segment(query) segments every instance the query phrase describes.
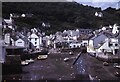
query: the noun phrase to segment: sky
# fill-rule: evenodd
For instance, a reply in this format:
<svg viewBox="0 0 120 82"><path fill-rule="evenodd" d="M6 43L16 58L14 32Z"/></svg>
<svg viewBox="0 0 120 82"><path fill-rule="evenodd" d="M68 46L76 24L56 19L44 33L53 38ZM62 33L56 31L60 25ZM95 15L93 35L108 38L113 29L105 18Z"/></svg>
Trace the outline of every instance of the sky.
<svg viewBox="0 0 120 82"><path fill-rule="evenodd" d="M118 3L120 0L73 0L84 5L87 5L95 7L101 7L102 11L103 10L109 7L116 8L116 9L120 8L120 3Z"/></svg>

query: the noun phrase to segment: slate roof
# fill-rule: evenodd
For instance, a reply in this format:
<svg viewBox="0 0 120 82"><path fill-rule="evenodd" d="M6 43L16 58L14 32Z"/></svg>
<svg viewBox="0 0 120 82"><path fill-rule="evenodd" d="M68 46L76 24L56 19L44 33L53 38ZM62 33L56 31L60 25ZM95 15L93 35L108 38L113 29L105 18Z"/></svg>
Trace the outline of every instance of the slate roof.
<svg viewBox="0 0 120 82"><path fill-rule="evenodd" d="M15 36L11 36L11 38L15 41L17 41L19 38Z"/></svg>

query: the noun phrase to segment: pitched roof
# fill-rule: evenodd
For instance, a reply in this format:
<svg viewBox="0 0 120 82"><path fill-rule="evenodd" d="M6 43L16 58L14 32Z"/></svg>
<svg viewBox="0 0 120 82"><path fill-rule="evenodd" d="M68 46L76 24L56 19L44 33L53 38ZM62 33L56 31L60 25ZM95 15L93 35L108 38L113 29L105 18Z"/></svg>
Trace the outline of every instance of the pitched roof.
<svg viewBox="0 0 120 82"><path fill-rule="evenodd" d="M107 36L109 38L115 38L119 36L119 33L114 34L110 32L103 32L103 34Z"/></svg>
<svg viewBox="0 0 120 82"><path fill-rule="evenodd" d="M15 41L19 39L20 38L14 37L16 36L11 36L11 38Z"/></svg>
<svg viewBox="0 0 120 82"><path fill-rule="evenodd" d="M38 34L33 33L27 38L40 38L36 35Z"/></svg>

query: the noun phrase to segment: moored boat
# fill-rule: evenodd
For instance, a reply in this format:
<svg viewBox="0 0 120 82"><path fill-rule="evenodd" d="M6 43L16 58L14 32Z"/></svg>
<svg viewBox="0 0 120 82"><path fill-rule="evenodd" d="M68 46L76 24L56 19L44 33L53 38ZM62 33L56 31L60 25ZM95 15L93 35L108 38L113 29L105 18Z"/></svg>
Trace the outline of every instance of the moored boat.
<svg viewBox="0 0 120 82"><path fill-rule="evenodd" d="M40 49L42 50L37 50L30 53L31 57L31 58L35 59L36 58L40 55L48 55L48 50L46 49Z"/></svg>

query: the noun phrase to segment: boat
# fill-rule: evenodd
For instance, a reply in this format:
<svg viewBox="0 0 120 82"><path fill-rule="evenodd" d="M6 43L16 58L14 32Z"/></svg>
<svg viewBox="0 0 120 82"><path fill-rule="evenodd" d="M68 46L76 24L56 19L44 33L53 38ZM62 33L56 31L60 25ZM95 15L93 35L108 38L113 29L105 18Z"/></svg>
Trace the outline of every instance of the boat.
<svg viewBox="0 0 120 82"><path fill-rule="evenodd" d="M37 50L30 53L31 58L35 59L36 58L40 55L48 55L48 50L46 49L39 49L41 50Z"/></svg>
<svg viewBox="0 0 120 82"><path fill-rule="evenodd" d="M114 55L111 53L98 53L97 55L96 53L96 58L100 60L113 63L120 62L120 57L118 55Z"/></svg>

